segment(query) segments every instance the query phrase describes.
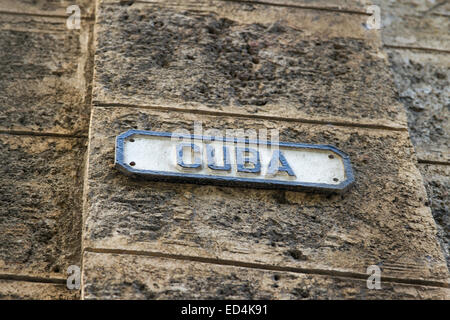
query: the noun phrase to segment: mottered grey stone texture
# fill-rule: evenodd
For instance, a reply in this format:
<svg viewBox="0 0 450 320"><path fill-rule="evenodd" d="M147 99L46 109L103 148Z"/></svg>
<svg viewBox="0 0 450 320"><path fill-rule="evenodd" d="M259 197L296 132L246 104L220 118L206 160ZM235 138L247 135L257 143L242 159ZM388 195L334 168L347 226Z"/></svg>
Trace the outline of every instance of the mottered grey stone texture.
<svg viewBox="0 0 450 320"><path fill-rule="evenodd" d="M450 62L448 55L423 53L413 53L396 50L389 50L390 63L399 93L399 97L407 110L409 131L419 159L446 162L450 162L450 144L449 140L450 132Z"/></svg>
<svg viewBox="0 0 450 320"><path fill-rule="evenodd" d="M83 159L85 150L85 139L73 139L42 137L16 136L2 134L0 138L0 156L2 164L0 171L2 178L0 197L0 273L13 273L46 276L61 274L65 275L67 266L73 264L79 265L80 259L81 210L82 178Z"/></svg>
<svg viewBox="0 0 450 320"><path fill-rule="evenodd" d="M450 266L450 256L449 252L450 236L450 218L449 214L450 202L449 192L450 186L450 169L448 165L420 164L419 168L424 178L426 188L431 203L432 213L438 227L438 235L447 261L447 265Z"/></svg>
<svg viewBox="0 0 450 320"><path fill-rule="evenodd" d="M450 125L450 64L449 53L450 1L440 1L402 0L398 1L382 0L376 0L372 3L379 5L381 9L382 25L381 33L388 54L391 67L399 94L399 98L407 112L409 130L419 161L430 164L418 166L425 180L434 216L439 230L438 236L448 262L448 206L443 205L448 197L442 186L443 176L437 179L437 172L443 173L450 160L449 145Z"/></svg>
<svg viewBox="0 0 450 320"><path fill-rule="evenodd" d="M436 1L430 0L371 0L365 2L368 4L374 4L379 6L382 20L381 30L383 42L389 45L418 48L426 48L450 51L450 34L448 31L450 28L450 2L443 0Z"/></svg>

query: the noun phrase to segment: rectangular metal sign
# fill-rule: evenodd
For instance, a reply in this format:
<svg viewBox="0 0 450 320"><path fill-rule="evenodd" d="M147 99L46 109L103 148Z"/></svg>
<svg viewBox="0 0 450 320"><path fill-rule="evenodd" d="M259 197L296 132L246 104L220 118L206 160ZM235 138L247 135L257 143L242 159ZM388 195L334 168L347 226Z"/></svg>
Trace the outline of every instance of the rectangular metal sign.
<svg viewBox="0 0 450 320"><path fill-rule="evenodd" d="M255 188L261 188L339 192L344 192L353 184L354 180L349 157L343 152L332 146L290 143L248 140L244 139L188 135L174 135L170 133L134 130L130 130L118 136L116 140L116 167L125 174L159 180L173 181L204 184L216 184L228 186L243 186Z"/></svg>

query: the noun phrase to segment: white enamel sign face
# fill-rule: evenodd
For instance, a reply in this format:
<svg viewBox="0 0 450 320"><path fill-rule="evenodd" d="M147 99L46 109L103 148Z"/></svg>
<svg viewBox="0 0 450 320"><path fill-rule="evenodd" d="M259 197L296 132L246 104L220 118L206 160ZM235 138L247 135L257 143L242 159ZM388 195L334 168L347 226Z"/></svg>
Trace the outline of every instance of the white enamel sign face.
<svg viewBox="0 0 450 320"><path fill-rule="evenodd" d="M192 183L213 184L262 188L280 188L298 190L330 191L341 192L347 189L353 182L353 176L348 156L336 148L329 146L286 143L271 144L267 141L261 142L234 138L230 139L187 135L173 138L171 133L131 130L117 137L116 146L116 165L123 173L154 179L179 181Z"/></svg>

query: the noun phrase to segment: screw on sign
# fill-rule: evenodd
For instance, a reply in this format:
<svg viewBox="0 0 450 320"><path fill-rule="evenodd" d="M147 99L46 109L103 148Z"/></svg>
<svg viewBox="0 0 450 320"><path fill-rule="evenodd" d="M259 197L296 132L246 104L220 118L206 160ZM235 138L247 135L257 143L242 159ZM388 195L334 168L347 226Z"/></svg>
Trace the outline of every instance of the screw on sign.
<svg viewBox="0 0 450 320"><path fill-rule="evenodd" d="M116 140L116 155L115 160L116 166L122 173L136 178L204 184L215 184L227 186L240 186L255 188L266 188L341 193L347 191L354 182L349 156L333 146L278 142L274 144L268 141L257 141L239 138L203 136L195 135L180 135L173 139L172 133L134 130L130 130L118 136Z"/></svg>

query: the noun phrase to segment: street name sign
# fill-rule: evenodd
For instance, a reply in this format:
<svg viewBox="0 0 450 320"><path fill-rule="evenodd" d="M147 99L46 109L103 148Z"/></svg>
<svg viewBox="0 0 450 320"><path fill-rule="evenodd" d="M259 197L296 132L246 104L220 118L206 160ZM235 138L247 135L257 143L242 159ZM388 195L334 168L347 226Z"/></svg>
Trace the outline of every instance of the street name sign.
<svg viewBox="0 0 450 320"><path fill-rule="evenodd" d="M354 181L350 160L347 154L332 146L281 142L261 141L237 138L218 137L135 130L130 130L116 137L116 152L115 163L117 168L125 174L133 176L156 180L202 184L215 184L225 186L237 186L255 188L286 189L291 190L333 192L342 193L350 188Z"/></svg>

